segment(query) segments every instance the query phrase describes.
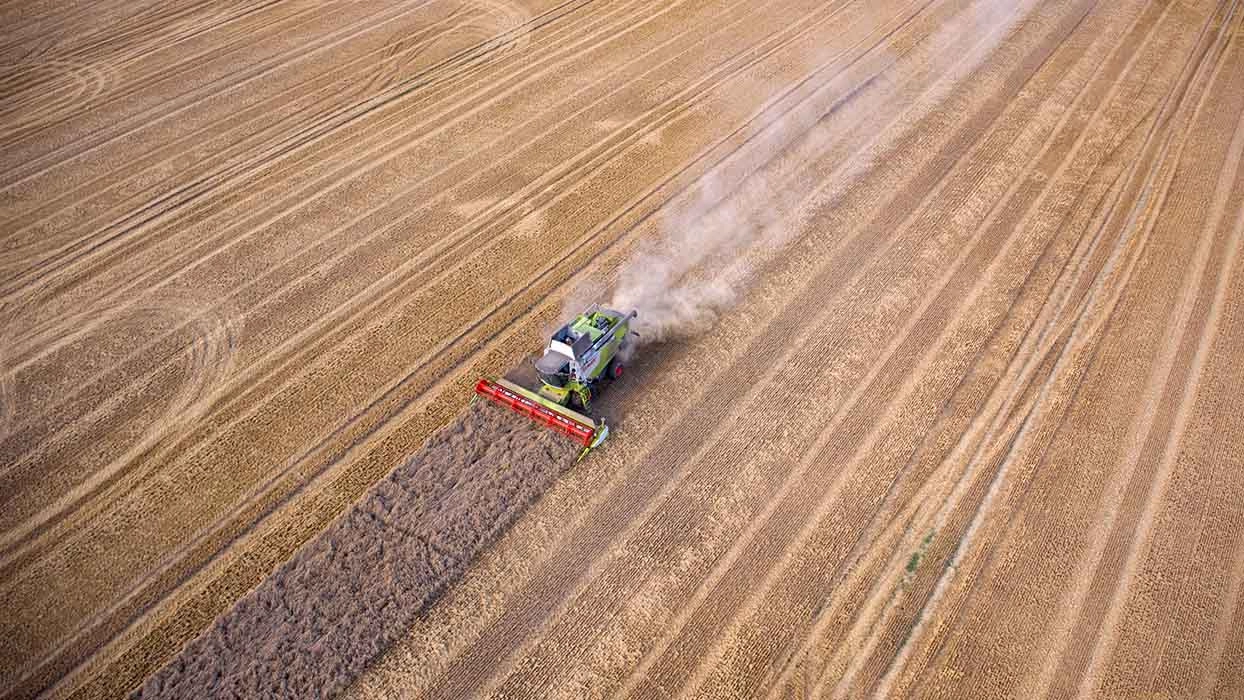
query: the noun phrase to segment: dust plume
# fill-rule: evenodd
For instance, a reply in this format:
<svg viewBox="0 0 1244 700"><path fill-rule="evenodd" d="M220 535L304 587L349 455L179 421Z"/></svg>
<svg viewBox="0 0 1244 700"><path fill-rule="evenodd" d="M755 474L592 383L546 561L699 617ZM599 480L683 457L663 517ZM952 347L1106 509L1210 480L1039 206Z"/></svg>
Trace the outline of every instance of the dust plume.
<svg viewBox="0 0 1244 700"><path fill-rule="evenodd" d="M693 336L710 328L721 313L735 304L750 280L757 256L783 247L795 231L789 219L815 185L799 168L780 157L811 130L824 114L823 104L805 103L756 128L746 143L698 179L691 199L670 205L662 220L662 237L657 243L644 243L620 269L609 306L616 309L639 311L631 326L640 334L640 344Z"/></svg>
<svg viewBox="0 0 1244 700"><path fill-rule="evenodd" d="M621 310L637 309L638 317L631 323L643 344L697 335L712 326L721 314L738 302L753 277L753 268L781 250L801 229L800 215L819 190L852 182L875 164L866 148L837 165L829 179L811 172L811 162L827 145L824 140L833 138L824 120L848 88L830 80L806 97L781 95L763 109L779 115L753 131L746 143L699 179L690 202L671 203L663 213L661 241L644 243L620 269L609 306ZM957 76L968 76L1032 10L998 0L972 5L923 41L933 47L950 46L964 37L979 37L953 67ZM941 100L943 92L960 81L942 79L929 93ZM804 56L807 65L820 65L827 57ZM743 85L739 97L746 100L754 86ZM885 115L878 115L878 125L886 124Z"/></svg>

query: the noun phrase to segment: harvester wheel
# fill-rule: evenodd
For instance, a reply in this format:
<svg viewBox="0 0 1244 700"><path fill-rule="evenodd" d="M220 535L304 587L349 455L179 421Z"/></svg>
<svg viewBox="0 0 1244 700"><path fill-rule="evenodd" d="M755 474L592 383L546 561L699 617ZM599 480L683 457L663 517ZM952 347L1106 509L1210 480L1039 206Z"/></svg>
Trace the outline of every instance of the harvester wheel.
<svg viewBox="0 0 1244 700"><path fill-rule="evenodd" d="M625 368L622 363L612 362L609 371L610 378L615 380L621 377Z"/></svg>

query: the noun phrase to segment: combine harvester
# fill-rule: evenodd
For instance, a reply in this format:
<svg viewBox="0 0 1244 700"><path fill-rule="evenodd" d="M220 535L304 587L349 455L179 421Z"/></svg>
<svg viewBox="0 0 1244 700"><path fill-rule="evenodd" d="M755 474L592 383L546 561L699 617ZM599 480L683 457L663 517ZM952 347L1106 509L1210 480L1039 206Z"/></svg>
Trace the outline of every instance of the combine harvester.
<svg viewBox="0 0 1244 700"><path fill-rule="evenodd" d="M624 352L633 333L629 328L630 320L638 314L634 310L627 314L594 305L554 333L543 355L533 364L541 385L535 392L506 379L480 378L475 386L476 393L562 433L583 446L579 460L604 441L610 432L603 418L598 422L588 415L593 397L600 392L604 379L612 380L622 376ZM573 410L576 403L584 412Z"/></svg>

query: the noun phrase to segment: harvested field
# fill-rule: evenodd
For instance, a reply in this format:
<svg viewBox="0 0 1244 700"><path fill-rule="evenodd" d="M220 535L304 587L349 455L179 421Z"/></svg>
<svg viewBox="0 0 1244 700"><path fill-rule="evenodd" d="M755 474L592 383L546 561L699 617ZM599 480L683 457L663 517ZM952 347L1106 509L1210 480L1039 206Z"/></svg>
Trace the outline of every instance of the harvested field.
<svg viewBox="0 0 1244 700"><path fill-rule="evenodd" d="M572 443L525 422L514 421L504 409L480 403L434 436L422 450L375 486L365 498L250 593L144 685L139 697L309 697L338 692L410 625L416 615L461 574L471 559L574 462L577 451Z"/></svg>
<svg viewBox="0 0 1244 700"><path fill-rule="evenodd" d="M260 682L352 697L1244 697L1244 384L1244 7L1234 0L861 0L746 2L739 0L437 0L0 3L0 657L0 696L72 698L260 692ZM456 431L475 376L517 368L566 311L595 300L636 307L646 344L606 400L614 437L588 460L571 467L569 445L521 440L534 455L508 468ZM519 420L478 425L480 433L534 434ZM356 574L375 560L392 562L393 573Z"/></svg>

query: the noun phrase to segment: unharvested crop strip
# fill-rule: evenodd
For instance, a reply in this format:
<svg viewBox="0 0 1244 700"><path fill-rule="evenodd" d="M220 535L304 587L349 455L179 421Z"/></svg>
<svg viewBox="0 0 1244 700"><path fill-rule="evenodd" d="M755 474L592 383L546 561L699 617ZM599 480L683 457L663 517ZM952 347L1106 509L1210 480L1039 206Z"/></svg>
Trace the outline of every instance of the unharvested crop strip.
<svg viewBox="0 0 1244 700"><path fill-rule="evenodd" d="M1234 634L1238 639L1244 629L1244 540L1237 539L1231 550L1227 584L1223 590L1220 618L1214 628L1212 642L1205 656L1200 660L1201 668L1193 697L1204 700L1212 696L1225 698L1240 691L1244 674L1233 673L1233 668L1238 669L1244 655L1233 654L1228 650L1229 638ZM1236 301L1227 308L1227 330L1223 337L1225 347L1240 347L1240 331L1244 326L1240 319L1240 312L1244 275L1238 267L1231 273L1235 291L1231 296ZM1223 395L1230 396L1244 395L1244 375L1237 367L1234 380L1222 387ZM1234 429L1224 432L1226 446L1229 440L1242 434L1238 412L1233 415ZM1235 220L1236 230L1244 230L1244 206ZM1220 452L1219 458L1226 460L1228 456L1220 453L1227 451L1229 447ZM1233 335L1236 345L1230 344ZM1237 642L1238 649L1244 647ZM1240 530L1235 526L1233 533Z"/></svg>
<svg viewBox="0 0 1244 700"><path fill-rule="evenodd" d="M1056 169L1055 173L1054 180L1061 180L1063 177L1062 173L1070 165L1071 161L1064 160L1063 165ZM1105 106L1110 103L1110 98L1109 96L1104 100L1100 101L1097 111L1089 120L1090 122L1098 117L1097 116ZM1007 385L1013 386L1015 392L1023 391L1023 387L1029 384L1031 381L1019 381L1018 383L1012 382ZM1039 335L1029 337L1036 337L1040 342L1041 338L1050 337L1055 339L1051 342L1056 342L1061 335L1048 336L1048 329L1044 329ZM1086 134L1082 131L1076 145L1072 147L1072 152L1078 151L1082 147ZM1024 357L1022 356L1040 357L1044 353L1038 353L1034 355L1021 351L1017 356ZM1126 57L1125 53L1116 48L1115 55L1118 56ZM1109 91L1112 96L1117 89L1117 85ZM1004 409L1006 404L1004 403L1001 407L995 410L1000 412ZM1041 364L1039 363L1036 365L1025 365L1028 367L1036 368ZM956 458L952 456L951 459L952 462L961 460L961 458ZM1074 259L1080 254L1069 256L1068 260ZM928 595L928 590L922 593L918 592L917 595ZM1083 245L1084 237L1081 235L1081 242L1077 246ZM1151 31L1146 37L1145 41L1148 41L1148 37L1153 36ZM1029 334L1033 333L1033 327L1029 326ZM1002 434L1011 434L1012 430L1007 430ZM1059 273L1060 276L1066 274L1064 264L1064 271ZM1041 315L1046 315L1047 311L1042 309ZM975 482L963 482L961 476L961 484L966 483L977 483ZM1047 300L1045 309L1049 308ZM1057 318L1057 315L1049 317L1052 318ZM940 530L942 526L935 526ZM995 415L1003 415L1000 413L995 413ZM1050 194L1047 190L1046 197ZM1101 71L1097 72L1100 76ZM1093 241L1098 240L1094 237ZM1094 241L1093 246L1097 245ZM1055 288L1059 287L1056 283ZM1007 401L1015 400L1012 398ZM1028 368L1023 371L1027 372Z"/></svg>
<svg viewBox="0 0 1244 700"><path fill-rule="evenodd" d="M910 457L906 458L907 465L902 468L897 474L891 482L882 501L882 508L875 513L870 521L871 525L862 533L856 541L853 548L853 552L836 570L841 573L844 566L849 570L855 566L854 562L860 556L862 556L868 541L880 536L880 534L867 535L867 533L878 527L885 529L882 523L876 519L883 516L880 515L884 509L884 503L893 498L895 489L899 484L899 480L903 477L903 473L911 467L911 463L923 447L918 444ZM1025 227L1021 224L1015 223L1012 219L1016 216L1015 212L1003 214L999 214L996 209L994 213L989 215L986 221L982 226L989 228L1008 230L1012 229L1021 230ZM792 555L783 560L788 563L798 562L801 567L806 569L810 562L815 561L817 557L813 554L810 559ZM822 501L818 516L812 519L816 521L830 514L826 509L829 507L829 501ZM953 374L949 376L949 380L953 386L951 387L954 391L958 391L962 383L963 379L956 379L957 375ZM945 334L950 332L950 327L948 326L940 340L932 343L935 348L951 342ZM1012 191L1005 196L1002 201L1009 199L1015 200L1015 202L1027 202L1032 200L1029 198L1019 199L1015 199L1016 188L1012 187ZM919 502L912 503L908 500L909 504L908 509L904 511L910 514L905 516L901 512L892 516L897 518L910 517L911 509L915 507ZM786 577L791 582L790 585L798 586L803 579L795 578L793 573ZM1065 131L1065 124L1051 132L1053 140L1059 134ZM759 597L762 593L758 592L752 594L753 607L759 604ZM806 552L818 552L820 549L809 544L805 549ZM1029 217L1036 208L1036 205L1025 205L1029 211ZM867 448L854 448L858 455L867 451ZM920 376L928 372L915 371L911 376L913 377ZM752 559L744 559L750 568L758 568L752 565ZM1001 252L995 260L994 266L998 265L996 261L1005 257ZM1047 141L1043 150L1048 151L1052 141ZM864 654L866 657L868 649L864 649L863 651L857 650L856 654ZM901 523L892 521L891 528L898 527ZM921 428L914 428L914 433L909 434L921 434ZM823 542L825 537L819 536L815 538L817 542ZM910 383L903 391L907 391L914 387ZM927 393L929 389L925 385L920 391ZM803 541L803 535L795 538L796 541ZM778 595L775 591L765 595L773 596ZM761 585L760 590L766 590L767 586ZM862 662L865 657L861 656L857 660ZM925 362L933 361L931 357L928 357ZM1009 209L1014 209L1013 204L1006 207ZM1028 275L1022 275L1020 279L1026 279ZM826 643L832 646L835 642L830 641ZM884 395L889 395L890 392L880 392ZM875 431L869 434L876 438ZM984 273L984 277L989 276L989 273ZM1035 163L1029 169L1036 167ZM921 405L919 402L911 405ZM1031 189L1030 185L1024 189ZM927 401L932 401L931 396ZM1038 252L1042 247L1038 246ZM875 635L872 641L876 641ZM910 381L916 382L914 378ZM1002 206L1000 202L997 206ZM1003 313L1004 318L1007 314ZM848 679L850 674L848 670Z"/></svg>
<svg viewBox="0 0 1244 700"><path fill-rule="evenodd" d="M835 109L837 108L836 106ZM780 185L779 186L780 188Z"/></svg>
<svg viewBox="0 0 1244 700"><path fill-rule="evenodd" d="M949 417L956 402L956 397L972 392L984 390L985 382L994 387L989 391L997 392L1006 386L997 380L984 377L972 378L978 371L974 370L965 374L955 386L939 412L939 422L948 421L940 434L950 439L955 435L959 435L959 441L965 440L964 429L981 421L987 411L985 404L968 411L964 418L951 421ZM936 473L935 467L944 461L935 455L925 453L934 448L930 445L943 439L935 432L926 437L909 460L921 462L918 469L923 470L923 477L918 470L911 478L924 481L901 488L902 493L896 496L894 502L909 504L892 517L898 518L907 517L903 513L914 514L928 502L927 497L913 503L914 489L925 491L928 487L927 479L932 478ZM830 626L842 625L844 616L849 616L850 605L837 595L831 609L822 610L812 632L794 657L801 665L805 665L812 644L831 649L840 644L837 635L829 635ZM1028 296L1030 288L1039 283L1033 277L1038 270L1047 269L1056 262L1048 259L1053 253L1053 247L1060 237L1051 234L1040 248L1036 263L1032 265L1019 283L1011 288L1017 300ZM984 348L993 347L1001 341L1000 333L1011 324L1020 323L1031 331L1033 321L1027 322L1020 318L1014 318L1015 312L1007 312L984 343L981 355L971 362L978 364L984 360ZM848 570L855 566L854 562L862 555L866 542L881 535L864 534L857 543L845 566ZM792 663L783 673L772 690L773 694L779 692L781 687L789 685L796 666ZM828 680L822 676L812 679L812 684L803 687L819 692L825 689L822 684ZM1050 179L1060 181L1070 161L1065 161ZM1056 131L1074 136L1076 131L1068 126L1065 121ZM854 630L865 624L876 624L857 615ZM1058 275L1065 274L1067 262L1076 258L1075 253L1067 256ZM1012 363L1020 348L1015 348L1006 353ZM1073 105L1084 99L1084 87L1072 103ZM874 629L869 631L872 643L879 642ZM1034 210L1042 208L1039 203L1030 208L1029 217L1036 215ZM1121 55L1121 45L1116 45L1112 51L1115 56ZM836 656L841 657L845 650L839 646ZM1048 190L1042 194L1042 198L1051 198L1051 194ZM867 654L868 649L856 650L856 654ZM1053 147L1053 143L1046 143L1046 151ZM888 529L892 530L898 525L892 522ZM1100 75L1105 68L1098 68L1096 75ZM1091 121L1095 116L1077 121ZM1055 140L1064 140L1067 136L1060 136ZM877 589L873 596L880 595L881 591ZM875 655L870 663L881 657ZM1038 169L1044 171L1045 166L1039 165ZM877 524L874 517L874 527L883 527ZM1085 237L1081 234L1079 246ZM1036 308L1042 308L1048 299ZM909 465L907 469L913 469L915 465ZM897 483L891 489L902 486ZM1025 224L1014 224L1018 228ZM1072 150L1079 150L1078 144ZM1086 86L1093 81L1085 81ZM1099 101L1103 106L1106 101ZM949 461L955 461L952 456ZM900 599L895 599L892 605ZM806 668L805 673L811 672Z"/></svg>
<svg viewBox="0 0 1244 700"><path fill-rule="evenodd" d="M1091 657L1082 677L1081 693L1088 690L1087 684L1099 676L1113 645L1101 632L1116 632L1122 612L1122 604L1129 599L1140 555L1151 534L1133 532L1132 523L1152 523L1154 510L1163 497L1187 424L1191 405L1197 397L1208 351L1217 332L1227 285L1239 248L1239 229L1228 227L1229 235L1214 276L1203 280L1208 263L1208 254L1212 236L1202 238L1203 253L1188 288L1197 290L1197 304L1188 310L1189 316L1201 316L1200 320L1186 319L1178 328L1191 321L1193 327L1181 333L1177 355L1190 358L1190 364L1172 367L1159 414L1173 424L1156 426L1148 434L1145 447L1148 454L1137 456L1137 468L1117 515L1107 550L1112 556L1096 569L1095 580L1112 581L1115 589L1108 598L1109 604L1098 624ZM1219 186L1204 231L1223 232L1226 199L1240 169L1240 150L1244 145L1244 133L1237 116L1234 134L1220 175ZM1214 77L1204 81L1212 87L1218 75L1239 75L1239 61L1233 62L1238 70L1222 73L1228 62L1217 63ZM1122 536L1125 530L1132 543L1124 548ZM1212 289L1207 308L1200 301ZM1205 100L1214 91L1207 89L1201 98ZM1224 107L1215 95L1217 112ZM1229 28L1235 18L1229 16L1225 23ZM1188 128L1194 128L1197 122L1194 116Z"/></svg>
<svg viewBox="0 0 1244 700"><path fill-rule="evenodd" d="M632 681L636 681L644 677L645 673L644 669L646 664L654 660L650 653L646 659L635 671L632 675ZM729 556L718 559L718 572L724 571L724 567L728 566L736 558ZM912 219L909 217L905 222L897 227L893 227L897 232L895 237L901 237L903 231L910 226ZM926 205L937 198L937 191L935 190L923 196L922 205ZM783 494L790 486L795 477L792 475L783 482L784 486L779 490ZM792 346L808 346L807 339L791 343ZM825 430L830 432L836 423L836 419L831 419ZM752 520L759 526L765 519L763 514ZM691 614L691 610L683 606L680 618ZM674 634L674 630L680 629L683 626L674 621L670 634ZM821 324L816 320L808 320L808 326L817 326ZM664 643L668 643L673 637L668 635L664 638ZM828 350L821 350L820 355L831 354ZM663 648L663 644L659 643L656 648L658 652ZM796 372L799 376L804 376L806 372ZM703 458L697 458L696 461L704 461ZM757 384L764 384L764 381L758 381ZM884 258L886 254L882 254L878 257ZM919 210L922 206L917 206L915 210ZM857 273L857 276L852 278L854 280L861 273ZM852 403L849 398L846 403ZM731 422L729 421L723 421L723 424ZM760 499L767 502L770 499ZM890 225L884 228L891 229ZM736 548L743 545L739 543ZM848 282L848 287L853 283ZM882 128L881 132L886 131ZM775 363L779 365L784 363ZM713 579L710 575L710 581ZM746 535L742 536L746 539Z"/></svg>

